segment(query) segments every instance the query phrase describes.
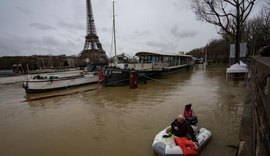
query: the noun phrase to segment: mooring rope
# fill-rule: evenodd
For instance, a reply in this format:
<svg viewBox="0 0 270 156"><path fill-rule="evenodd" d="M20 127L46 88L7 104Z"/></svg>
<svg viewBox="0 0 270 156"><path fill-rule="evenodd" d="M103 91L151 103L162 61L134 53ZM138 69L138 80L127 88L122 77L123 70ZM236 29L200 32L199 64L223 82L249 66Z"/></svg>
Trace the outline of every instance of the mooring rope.
<svg viewBox="0 0 270 156"><path fill-rule="evenodd" d="M169 82L163 81L156 79L150 77L145 75L145 74L138 73L139 75L151 80L165 84L175 85L175 83L171 83Z"/></svg>
<svg viewBox="0 0 270 156"><path fill-rule="evenodd" d="M173 83L165 81L159 80L160 79L155 79L145 75L146 74L140 74L139 72L139 75L151 80L162 83L163 84L175 85L174 86L178 83ZM212 86L216 86L212 84L189 84L187 85L181 85L184 86L207 86L211 85Z"/></svg>

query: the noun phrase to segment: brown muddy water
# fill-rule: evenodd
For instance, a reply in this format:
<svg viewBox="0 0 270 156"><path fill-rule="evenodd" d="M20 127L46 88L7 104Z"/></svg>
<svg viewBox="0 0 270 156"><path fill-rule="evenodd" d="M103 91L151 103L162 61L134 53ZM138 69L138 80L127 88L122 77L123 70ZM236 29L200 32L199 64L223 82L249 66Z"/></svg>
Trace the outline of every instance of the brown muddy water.
<svg viewBox="0 0 270 156"><path fill-rule="evenodd" d="M155 135L169 125L178 114L183 112L184 105L188 103L192 103L194 112L198 115L200 127L204 127L208 129L212 132L213 136L210 142L203 150L200 155L205 156L219 155L220 156L233 156L236 151L226 145L237 145L240 120L243 108L243 102L245 94L245 81L240 79L226 81L225 71L227 65L210 65L205 69L200 65L196 65L193 71L186 71L167 76L157 80L150 81L146 84L139 84L138 89L131 89L127 86L123 87L106 87L96 89L91 91L86 91L96 88L96 85L85 86L67 90L26 96L21 82L4 82L0 83L0 156L108 156L106 155L114 156L126 155L133 156L154 156L151 146ZM55 94L63 94L68 92L68 95L48 98L30 101L24 101L27 99L32 99ZM75 94L69 94L74 92L78 92Z"/></svg>

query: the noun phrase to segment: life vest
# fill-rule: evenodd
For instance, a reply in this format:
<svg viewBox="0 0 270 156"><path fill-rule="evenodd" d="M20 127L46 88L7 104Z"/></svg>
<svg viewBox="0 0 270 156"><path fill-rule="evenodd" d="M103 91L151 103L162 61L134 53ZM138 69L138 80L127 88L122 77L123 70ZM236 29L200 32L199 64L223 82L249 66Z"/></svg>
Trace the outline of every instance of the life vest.
<svg viewBox="0 0 270 156"><path fill-rule="evenodd" d="M193 113L192 109L188 110L185 110L183 116L186 118L191 118Z"/></svg>
<svg viewBox="0 0 270 156"><path fill-rule="evenodd" d="M182 137L180 138L175 138L175 143L182 149L184 156L198 156L198 150L196 146L192 141L187 139L188 138Z"/></svg>

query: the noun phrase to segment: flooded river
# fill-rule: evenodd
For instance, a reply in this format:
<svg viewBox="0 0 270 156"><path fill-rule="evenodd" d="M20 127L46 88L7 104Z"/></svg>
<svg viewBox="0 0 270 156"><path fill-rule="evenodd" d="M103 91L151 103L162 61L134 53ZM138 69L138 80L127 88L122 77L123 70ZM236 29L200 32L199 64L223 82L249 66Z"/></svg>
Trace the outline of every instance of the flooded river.
<svg viewBox="0 0 270 156"><path fill-rule="evenodd" d="M47 94L39 94L30 96L26 96L21 82L9 83L0 83L0 156L7 156L108 156L120 156L124 155L135 156L154 156L151 146L155 135L171 123L178 114L183 112L185 104L192 103L194 112L196 113L199 119L199 126L207 128L212 132L213 136L210 142L203 150L200 155L205 156L219 155L220 156L234 156L236 150L227 146L230 145L237 145L240 120L243 108L243 102L245 94L245 81L240 79L226 81L226 65L209 65L206 70L200 65L196 65L193 71L186 71L167 76L157 80L148 81L147 84L139 84L138 89L131 89L127 86L123 87L99 87L97 90L97 85L91 85L63 91L58 91ZM27 101L25 99L32 99L62 93L68 95Z"/></svg>

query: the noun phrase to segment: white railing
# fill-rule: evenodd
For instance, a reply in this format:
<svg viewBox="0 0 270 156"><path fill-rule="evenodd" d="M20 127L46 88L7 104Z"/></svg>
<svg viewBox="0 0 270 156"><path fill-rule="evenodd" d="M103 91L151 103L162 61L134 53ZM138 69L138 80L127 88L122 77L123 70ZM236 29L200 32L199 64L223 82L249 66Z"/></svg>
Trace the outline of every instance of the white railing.
<svg viewBox="0 0 270 156"><path fill-rule="evenodd" d="M133 69L141 71L148 70L152 70L153 68L153 67L152 63L136 63L135 66L135 68Z"/></svg>
<svg viewBox="0 0 270 156"><path fill-rule="evenodd" d="M133 69L139 71L160 71L164 69L171 69L184 67L189 65L187 64L180 65L174 66L169 66L169 64L167 63L130 63L132 64L128 64L128 68L131 69Z"/></svg>
<svg viewBox="0 0 270 156"><path fill-rule="evenodd" d="M136 64L132 63L134 64L128 64L128 68L131 69L137 70L140 71L147 71L158 70L162 70L162 69L164 65L163 63L134 63Z"/></svg>

